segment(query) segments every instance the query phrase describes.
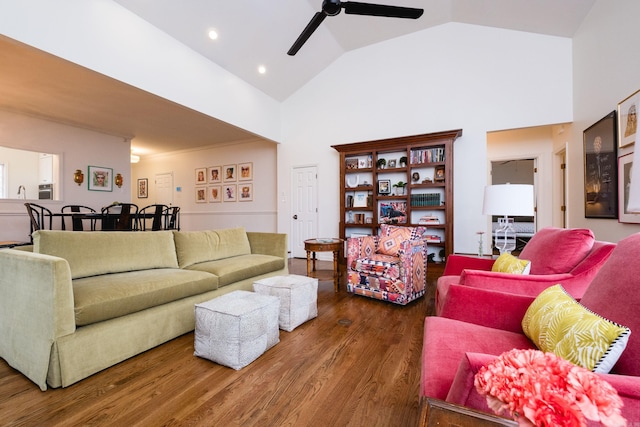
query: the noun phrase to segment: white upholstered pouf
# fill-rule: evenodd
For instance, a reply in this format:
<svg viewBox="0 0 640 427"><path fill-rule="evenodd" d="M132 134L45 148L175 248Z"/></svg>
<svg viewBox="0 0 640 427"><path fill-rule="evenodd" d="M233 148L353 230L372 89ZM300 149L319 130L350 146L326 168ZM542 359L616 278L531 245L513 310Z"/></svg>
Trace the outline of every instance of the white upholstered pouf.
<svg viewBox="0 0 640 427"><path fill-rule="evenodd" d="M246 291L234 291L195 306L195 355L232 368L237 370L246 366L263 354L267 350L279 342L278 316L279 312L279 299L273 296L263 295Z"/></svg>
<svg viewBox="0 0 640 427"><path fill-rule="evenodd" d="M262 279L254 282L253 287L255 292L260 294L277 296L280 300L280 306L279 323L280 329L290 332L298 326L311 319L317 317L317 296L318 280L316 279L298 275L289 275L285 276L278 276Z"/></svg>

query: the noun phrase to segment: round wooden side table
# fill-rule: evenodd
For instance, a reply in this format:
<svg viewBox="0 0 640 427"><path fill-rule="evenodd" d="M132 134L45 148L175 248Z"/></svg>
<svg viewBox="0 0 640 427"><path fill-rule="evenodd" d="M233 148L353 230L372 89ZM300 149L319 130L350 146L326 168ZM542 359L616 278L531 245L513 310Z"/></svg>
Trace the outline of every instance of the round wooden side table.
<svg viewBox="0 0 640 427"><path fill-rule="evenodd" d="M334 288L335 292L338 292L339 288L339 282L340 278L339 273L339 266L338 261L344 240L337 238L329 238L325 239L317 238L309 239L304 241L306 253L307 253L307 277L313 277L311 273L316 271L316 252L333 252L333 266ZM313 268L311 268L311 262L313 259ZM313 257L310 256L313 252Z"/></svg>

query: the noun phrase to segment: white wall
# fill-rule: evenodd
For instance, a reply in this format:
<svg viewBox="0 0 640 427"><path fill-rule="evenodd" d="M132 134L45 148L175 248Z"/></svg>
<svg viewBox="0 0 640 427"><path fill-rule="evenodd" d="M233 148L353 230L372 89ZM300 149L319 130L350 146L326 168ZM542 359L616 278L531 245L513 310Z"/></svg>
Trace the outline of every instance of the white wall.
<svg viewBox="0 0 640 427"><path fill-rule="evenodd" d="M451 23L347 53L283 103L283 141L278 171L278 184L288 195L279 204L279 231L289 232L290 171L293 166L312 163L319 166L319 199L321 203L319 231L320 235L338 235L338 210L339 170L338 155L330 145L463 128L463 136L455 144L455 204L454 251L474 253L477 249L475 232L486 227L486 218L481 214L483 193L487 174L486 135L488 131L536 126L572 121L571 40L562 38L455 23Z"/></svg>
<svg viewBox="0 0 640 427"><path fill-rule="evenodd" d="M154 156L147 156L138 163L132 165L133 182L137 184L137 179L144 178L149 179L149 198L137 199L137 186L132 185L132 200L141 207L157 202L154 181L155 175L163 173L172 173L174 181L173 205L180 206L181 230L198 230L241 226L251 231L276 232L277 195L276 173L277 143L257 139L245 142L170 153ZM253 162L253 181L247 181L253 184L253 201L246 202L196 203L195 198L196 187L208 187L195 184L195 169L244 163Z"/></svg>
<svg viewBox="0 0 640 427"><path fill-rule="evenodd" d="M61 182L56 184L60 190L60 201L37 201L37 194L27 194L33 202L46 206L54 212L59 212L61 207L66 204L82 204L98 209L115 201L129 201L131 192L130 186L131 182L129 158L130 144L120 138L14 113L0 110L0 145L9 147L56 154L60 156ZM29 222L23 200L0 200L0 241L9 240L26 241L29 230ZM114 173L122 173L125 184L120 188L113 185L113 192L88 191L88 175L87 170L89 165L113 168ZM85 176L85 182L79 186L73 182L73 174L76 169L81 169ZM54 223L54 228L60 228L60 222L58 218ZM32 172L37 182L37 170Z"/></svg>
<svg viewBox="0 0 640 427"><path fill-rule="evenodd" d="M618 102L640 89L640 58L635 47L637 38L640 2L633 0L598 0L583 23L573 40L574 122L570 129L571 133L568 146L569 182L569 226L574 227L586 227L594 230L597 238L612 241L617 241L626 236L640 231L640 224L620 224L614 219L584 219L583 131L617 107ZM618 156L633 152L634 145L619 151Z"/></svg>

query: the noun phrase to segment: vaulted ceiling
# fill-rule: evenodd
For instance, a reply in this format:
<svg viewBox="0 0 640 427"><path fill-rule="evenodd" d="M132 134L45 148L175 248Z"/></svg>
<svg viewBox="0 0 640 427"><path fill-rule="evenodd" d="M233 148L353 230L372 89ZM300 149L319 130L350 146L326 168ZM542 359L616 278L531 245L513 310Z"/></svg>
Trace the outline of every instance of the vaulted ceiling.
<svg viewBox="0 0 640 427"><path fill-rule="evenodd" d="M420 19L412 20L340 14L327 18L295 56L285 54L316 11L321 10L321 0L181 0L113 0L119 4L195 51L277 100L283 101L346 52L448 22L458 22L572 38L596 0L375 0L376 3L421 8L426 10ZM254 135L216 119L71 63L0 35L0 107L86 128L134 139L134 144L147 153L153 153L247 139ZM218 40L212 40L207 36L210 29L217 30ZM267 69L262 75L256 70L260 64Z"/></svg>

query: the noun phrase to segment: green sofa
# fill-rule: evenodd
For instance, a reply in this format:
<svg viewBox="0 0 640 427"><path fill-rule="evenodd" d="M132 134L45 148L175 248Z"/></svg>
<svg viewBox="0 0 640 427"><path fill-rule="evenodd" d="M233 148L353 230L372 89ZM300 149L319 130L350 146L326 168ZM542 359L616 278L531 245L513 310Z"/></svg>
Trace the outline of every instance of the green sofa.
<svg viewBox="0 0 640 427"><path fill-rule="evenodd" d="M104 369L194 329L194 305L235 290L252 290L253 281L272 276L288 274L286 234L247 232L242 228L205 231L109 232L35 231L33 250L0 249L0 356L11 366L23 373L44 391L48 387L65 387Z"/></svg>

